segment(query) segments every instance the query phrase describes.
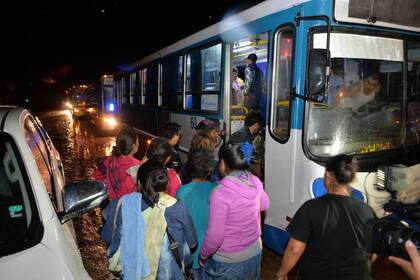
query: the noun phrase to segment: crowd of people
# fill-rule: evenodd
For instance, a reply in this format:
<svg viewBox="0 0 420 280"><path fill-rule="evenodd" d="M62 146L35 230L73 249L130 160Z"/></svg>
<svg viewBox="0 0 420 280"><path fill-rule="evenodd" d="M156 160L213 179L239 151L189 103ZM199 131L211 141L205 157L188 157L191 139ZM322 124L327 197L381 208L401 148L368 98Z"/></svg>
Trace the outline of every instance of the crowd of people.
<svg viewBox="0 0 420 280"><path fill-rule="evenodd" d="M261 279L262 242L261 237L262 213L268 209L270 202L260 178L252 172L252 167L258 157L253 141L254 136L263 125L263 117L252 111L247 115L244 128L227 143L222 140L220 126L217 120L206 119L199 123L191 140L187 161L183 163L176 149L181 135L181 127L175 123L168 123L161 137L153 139L141 161L135 158L139 144L137 135L132 128L123 128L117 136L115 149L112 155L100 160L94 174L95 180L106 181L109 192L109 202L103 209L104 226L101 235L107 246L108 267L116 279ZM368 255L363 245L365 236L363 229L368 220L376 218L373 209L362 201L352 197L350 183L354 178L358 165L351 156L339 155L331 159L326 166L324 181L329 194L308 201L298 210L287 229L290 237L282 262L277 274L278 280L287 279L290 271L299 262L298 279L371 279L370 265ZM407 250L414 262L410 262L396 258L390 259L403 268L412 279L420 279L420 258L412 243L407 243Z"/></svg>

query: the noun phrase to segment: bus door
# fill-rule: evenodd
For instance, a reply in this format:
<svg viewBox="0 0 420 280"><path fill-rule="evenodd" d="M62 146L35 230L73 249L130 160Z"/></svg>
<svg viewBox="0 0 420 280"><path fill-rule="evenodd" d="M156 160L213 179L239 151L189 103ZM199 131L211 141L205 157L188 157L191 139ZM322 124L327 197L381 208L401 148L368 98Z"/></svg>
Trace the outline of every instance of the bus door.
<svg viewBox="0 0 420 280"><path fill-rule="evenodd" d="M229 136L244 127L244 121L247 113L252 110L260 112L265 118L266 114L267 94L267 79L268 53L268 44L269 32L254 34L233 42L230 46L231 50L230 68L230 84L230 88L225 90L231 94L226 101L229 105L228 122L228 126ZM258 155L258 160L256 164L251 167L251 171L263 180L264 176L264 136L262 132L254 137L254 145Z"/></svg>
<svg viewBox="0 0 420 280"><path fill-rule="evenodd" d="M268 51L268 32L264 33L254 34L233 42L230 46L231 50L230 68L231 74L230 82L231 82L229 101L230 106L229 123L229 129L230 135L234 133L243 127L246 113L251 110L260 111L264 117L266 116L267 86L267 73Z"/></svg>
<svg viewBox="0 0 420 280"><path fill-rule="evenodd" d="M293 55L294 35L295 31L292 25L287 25L278 29L274 35L273 54L273 75L271 91L269 95L270 115L269 121L267 122L265 164L265 188L271 200L271 204L265 221L264 230L264 243L277 252L282 252L283 248L287 239L287 234L279 229L285 229L288 224L287 216L293 217L291 211L293 202L295 195L294 190L295 166L300 164L297 159L300 155L300 142L302 131L292 125L291 110L291 92L293 85Z"/></svg>

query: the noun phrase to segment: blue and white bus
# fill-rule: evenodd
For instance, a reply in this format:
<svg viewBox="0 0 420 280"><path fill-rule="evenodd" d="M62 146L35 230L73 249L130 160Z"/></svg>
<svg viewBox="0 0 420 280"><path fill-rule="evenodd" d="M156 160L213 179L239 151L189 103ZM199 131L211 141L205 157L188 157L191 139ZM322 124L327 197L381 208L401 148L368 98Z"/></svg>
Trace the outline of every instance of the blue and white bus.
<svg viewBox="0 0 420 280"><path fill-rule="evenodd" d="M103 75L100 80L100 82L96 85L97 105L97 112L96 116L92 120L94 124L95 124L103 130L113 131L119 128L119 115L118 109L119 109L116 95L113 75Z"/></svg>
<svg viewBox="0 0 420 280"><path fill-rule="evenodd" d="M415 0L396 1L388 0L275 0L264 2L209 27L133 63L130 71L114 74L116 107L122 121L138 128L145 138L157 136L166 121L176 121L184 127L180 148L186 153L195 126L202 118L217 118L225 125L228 137L243 125L245 111L232 102L232 68L238 68L239 76L244 78L245 58L251 53L258 55L257 64L264 74L266 102L260 107L266 118L264 166L265 188L271 199L271 206L266 215L264 229L264 244L281 254L287 239L286 228L289 219L304 202L325 192L323 178L325 162L332 156L341 153L355 155L359 162L357 177L352 186L359 191L359 197L371 205L380 216L384 215L383 204L390 199L390 193L379 189L384 177L388 188L393 182L386 172L393 168L382 168L402 164L414 166L420 163L420 104L420 4ZM410 183L410 191L398 198L416 200L420 195L418 183Z"/></svg>

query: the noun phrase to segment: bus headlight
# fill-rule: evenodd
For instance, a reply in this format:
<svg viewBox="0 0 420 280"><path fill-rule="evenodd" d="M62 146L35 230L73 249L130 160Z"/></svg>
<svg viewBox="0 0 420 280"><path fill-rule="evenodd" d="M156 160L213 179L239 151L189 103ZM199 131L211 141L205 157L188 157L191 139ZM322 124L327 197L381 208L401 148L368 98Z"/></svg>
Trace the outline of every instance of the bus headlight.
<svg viewBox="0 0 420 280"><path fill-rule="evenodd" d="M116 119L112 117L103 117L102 119L104 124L111 127L114 127L118 125L118 123Z"/></svg>
<svg viewBox="0 0 420 280"><path fill-rule="evenodd" d="M115 127L117 125L117 121L113 118L110 118L108 122L108 123L111 127Z"/></svg>

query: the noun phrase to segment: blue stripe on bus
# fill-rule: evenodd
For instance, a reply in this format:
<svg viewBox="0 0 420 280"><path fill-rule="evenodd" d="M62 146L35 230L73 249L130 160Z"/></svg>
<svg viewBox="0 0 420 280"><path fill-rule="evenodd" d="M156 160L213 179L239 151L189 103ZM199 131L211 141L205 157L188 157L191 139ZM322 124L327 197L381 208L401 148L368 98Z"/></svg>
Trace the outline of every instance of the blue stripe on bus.
<svg viewBox="0 0 420 280"><path fill-rule="evenodd" d="M264 245L268 247L268 248L281 255L283 254L289 239L289 236L287 232L278 228L265 224L263 228L263 241Z"/></svg>

